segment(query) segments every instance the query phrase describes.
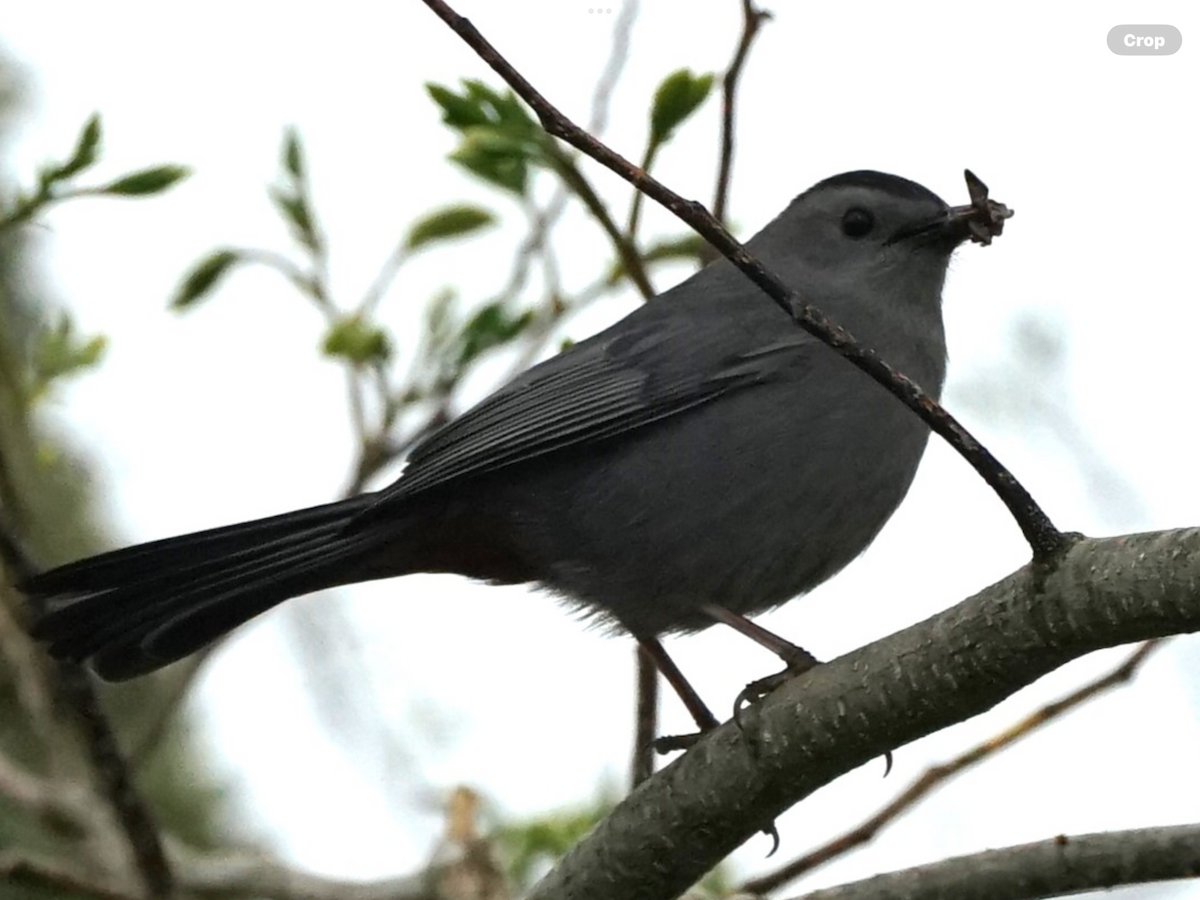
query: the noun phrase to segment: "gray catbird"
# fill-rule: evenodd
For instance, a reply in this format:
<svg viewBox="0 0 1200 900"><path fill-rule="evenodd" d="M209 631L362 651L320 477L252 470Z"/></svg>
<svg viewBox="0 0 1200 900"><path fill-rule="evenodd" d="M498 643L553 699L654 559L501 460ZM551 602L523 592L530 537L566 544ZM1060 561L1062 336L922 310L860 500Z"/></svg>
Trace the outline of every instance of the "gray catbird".
<svg viewBox="0 0 1200 900"><path fill-rule="evenodd" d="M661 633L693 631L772 608L828 579L865 549L906 495L927 441L927 426L863 373L799 328L735 267L720 259L604 331L532 368L417 445L398 481L380 491L305 510L126 548L48 571L23 584L37 614L33 630L56 657L90 662L105 679L128 679L180 659L288 598L335 586L420 572L452 572L494 583L535 582L583 610L655 645ZM947 364L940 295L952 250L979 229L979 206L951 208L925 187L892 175L860 170L826 179L801 195L748 243L748 248L789 285L936 398Z"/></svg>

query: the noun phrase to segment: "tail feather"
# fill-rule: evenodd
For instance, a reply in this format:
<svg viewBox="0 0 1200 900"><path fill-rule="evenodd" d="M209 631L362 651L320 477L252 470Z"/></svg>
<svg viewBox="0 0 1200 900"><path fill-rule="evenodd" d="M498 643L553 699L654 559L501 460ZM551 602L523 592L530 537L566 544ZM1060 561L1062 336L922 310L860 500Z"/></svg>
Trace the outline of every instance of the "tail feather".
<svg viewBox="0 0 1200 900"><path fill-rule="evenodd" d="M164 575L152 576L102 591L69 597L63 606L34 627L37 635L51 641L50 650L54 655L79 659L88 658L114 641L146 638L152 633L191 620L195 613L212 604L249 598L293 571L327 569L337 556L329 545L337 538L333 526L326 526L299 539L280 539ZM234 611L250 608L239 604Z"/></svg>
<svg viewBox="0 0 1200 900"><path fill-rule="evenodd" d="M22 585L39 614L32 631L57 657L90 662L104 679L123 680L157 669L205 646L232 629L289 598L361 579L359 560L373 551L386 536L374 530L345 533L345 525L373 501L366 496L284 515L149 543L87 559L38 575Z"/></svg>
<svg viewBox="0 0 1200 900"><path fill-rule="evenodd" d="M182 608L211 593L220 593L227 584L247 583L263 564L283 555L298 558L296 554L337 536L340 525L335 522L288 535L226 547L214 555L206 545L200 545L188 561L180 557L177 542L187 544L188 536L173 539L163 560L143 553L143 546L128 548L140 555L137 563L124 566L118 579L109 559L96 558L111 568L102 582L85 564L72 581L54 578L54 593L48 593L40 575L24 585L26 592L43 599L44 617L34 625L34 636L53 641L56 634L76 635L78 639L106 640L106 630L131 628L172 608ZM60 569L45 574L58 576ZM125 551L115 551L118 557Z"/></svg>
<svg viewBox="0 0 1200 900"><path fill-rule="evenodd" d="M119 586L154 573L169 577L172 570L193 565L202 557L213 558L279 538L293 536L301 529L329 523L343 525L354 515L372 505L373 495L362 495L355 498L241 523L154 541L97 555L41 573L22 586L23 590L31 589L44 595L74 591L100 590Z"/></svg>

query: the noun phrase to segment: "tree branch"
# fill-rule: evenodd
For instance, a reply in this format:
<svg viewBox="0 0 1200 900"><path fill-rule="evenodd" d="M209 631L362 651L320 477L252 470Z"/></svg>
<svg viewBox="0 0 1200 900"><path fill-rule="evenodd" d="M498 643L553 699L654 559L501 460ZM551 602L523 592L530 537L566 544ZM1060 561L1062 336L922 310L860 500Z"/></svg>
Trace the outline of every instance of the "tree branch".
<svg viewBox="0 0 1200 900"><path fill-rule="evenodd" d="M138 895L106 881L97 880L90 875L58 861L52 861L24 857L6 852L0 854L0 879L6 882L54 890L56 894L91 898L95 900L145 900Z"/></svg>
<svg viewBox="0 0 1200 900"><path fill-rule="evenodd" d="M80 803L76 802L65 788L26 770L0 751L0 795L29 812L34 817L57 832L77 837L86 832L86 816Z"/></svg>
<svg viewBox="0 0 1200 900"><path fill-rule="evenodd" d="M902 897L912 900L957 900L966 896L976 900L1033 900L1097 889L1200 876L1200 824L1073 836L1056 836L1045 841L963 856L806 894L797 900L881 900Z"/></svg>
<svg viewBox="0 0 1200 900"><path fill-rule="evenodd" d="M872 840L882 828L891 823L935 789L956 775L992 756L1105 691L1128 682L1151 652L1162 643L1160 638L1144 643L1115 669L1064 697L1042 707L1013 725L945 763L931 767L873 816L836 838L771 872L745 882L741 891L752 894L766 894L857 847Z"/></svg>
<svg viewBox="0 0 1200 900"><path fill-rule="evenodd" d="M728 722L638 788L564 858L531 894L532 900L622 897L626 900L664 900L675 897L782 812L842 774L904 744L981 713L1057 667L1096 649L1200 629L1200 528L1077 541L1053 572L1033 563L940 614L803 674L745 712L742 730Z"/></svg>
<svg viewBox="0 0 1200 900"><path fill-rule="evenodd" d="M199 678L200 673L216 651L225 643L224 639L206 647L169 669L165 679L170 682L164 686L161 696L155 698L151 707L141 717L144 723L143 728L131 746L126 756L126 762L130 769L136 772L148 764L170 731L177 715L185 704Z"/></svg>
<svg viewBox="0 0 1200 900"><path fill-rule="evenodd" d="M101 706L90 676L82 667L73 664L58 663L59 687L64 699L77 714L97 782L101 792L110 805L132 853L138 873L150 898L167 898L174 892L173 875L162 846L156 822L133 783L132 776Z"/></svg>

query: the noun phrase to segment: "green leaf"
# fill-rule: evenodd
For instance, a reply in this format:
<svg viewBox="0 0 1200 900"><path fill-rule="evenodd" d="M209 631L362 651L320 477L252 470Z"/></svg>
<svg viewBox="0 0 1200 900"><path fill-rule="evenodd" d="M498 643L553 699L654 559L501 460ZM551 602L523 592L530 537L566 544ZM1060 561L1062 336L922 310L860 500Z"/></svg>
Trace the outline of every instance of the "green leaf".
<svg viewBox="0 0 1200 900"><path fill-rule="evenodd" d="M146 196L160 193L168 189L190 174L190 170L183 166L165 165L142 170L125 176L97 189L97 193L125 196Z"/></svg>
<svg viewBox="0 0 1200 900"><path fill-rule="evenodd" d="M95 366L100 362L107 347L107 338L101 334L82 339L75 337L73 320L64 314L55 326L43 330L35 340L32 362L33 376L33 401L41 396L54 381Z"/></svg>
<svg viewBox="0 0 1200 900"><path fill-rule="evenodd" d="M492 224L496 221L494 214L483 208L471 205L463 204L448 206L428 214L417 221L411 226L405 239L405 247L410 251L414 251L428 244L451 238L463 236Z"/></svg>
<svg viewBox="0 0 1200 900"><path fill-rule="evenodd" d="M384 330L363 320L357 316L350 316L335 323L326 334L322 346L323 351L327 356L345 359L357 365L385 362L391 356L391 341Z"/></svg>
<svg viewBox="0 0 1200 900"><path fill-rule="evenodd" d="M98 157L102 131L101 119L99 113L92 113L81 131L71 157L61 165L52 167L42 173L43 184L66 179L91 166Z"/></svg>
<svg viewBox="0 0 1200 900"><path fill-rule="evenodd" d="M611 811L615 803L608 800L602 800L589 807L574 811L557 812L541 818L502 827L497 832L495 837L505 857L509 860L509 874L518 886L529 886L540 865L555 863Z"/></svg>
<svg viewBox="0 0 1200 900"><path fill-rule="evenodd" d="M688 69L680 69L667 76L655 91L650 120L650 143L661 144L670 139L674 130L692 114L708 96L714 81L714 76L710 73L695 75Z"/></svg>
<svg viewBox="0 0 1200 900"><path fill-rule="evenodd" d="M533 310L528 310L515 314L509 312L501 302L493 302L483 307L468 321L459 337L459 347L458 360L460 367L468 363L489 349L505 344L517 336L529 325L533 318Z"/></svg>
<svg viewBox="0 0 1200 900"><path fill-rule="evenodd" d="M319 246L313 219L304 198L279 188L270 188L270 196L296 238L301 244L311 250L316 251Z"/></svg>
<svg viewBox="0 0 1200 900"><path fill-rule="evenodd" d="M510 91L500 92L477 80L464 80L462 94L440 85L426 84L427 90L443 112L443 121L462 135L462 141L449 158L472 173L495 185L523 196L527 190L529 162L540 159L542 131L520 100Z"/></svg>
<svg viewBox="0 0 1200 900"><path fill-rule="evenodd" d="M464 79L463 83L467 97L476 101L489 115L489 120L510 133L528 135L537 129L537 125L521 100L513 93L507 90L502 93L490 87L482 81L471 79Z"/></svg>
<svg viewBox="0 0 1200 900"><path fill-rule="evenodd" d="M426 90L441 109L444 123L457 130L462 131L479 126L492 126L513 136L528 137L538 130L537 124L524 105L511 91L499 92L480 80L464 79L462 94L442 85L427 82Z"/></svg>
<svg viewBox="0 0 1200 900"><path fill-rule="evenodd" d="M522 196L527 192L530 146L525 142L506 135L490 127L474 127L465 133L463 143L448 157L454 162L476 175L493 184Z"/></svg>
<svg viewBox="0 0 1200 900"><path fill-rule="evenodd" d="M459 95L447 87L433 83L425 83L426 90L434 101L442 109L442 121L451 127L460 130L472 126L488 124L489 120L480 103L473 99Z"/></svg>
<svg viewBox="0 0 1200 900"><path fill-rule="evenodd" d="M298 133L293 127L288 127L285 132L282 156L282 160L285 170L296 180L303 179L305 170L301 140Z"/></svg>
<svg viewBox="0 0 1200 900"><path fill-rule="evenodd" d="M170 303L171 309L182 310L190 307L212 292L217 282L227 273L230 268L242 259L241 255L237 250L224 249L215 251L195 265L184 279Z"/></svg>

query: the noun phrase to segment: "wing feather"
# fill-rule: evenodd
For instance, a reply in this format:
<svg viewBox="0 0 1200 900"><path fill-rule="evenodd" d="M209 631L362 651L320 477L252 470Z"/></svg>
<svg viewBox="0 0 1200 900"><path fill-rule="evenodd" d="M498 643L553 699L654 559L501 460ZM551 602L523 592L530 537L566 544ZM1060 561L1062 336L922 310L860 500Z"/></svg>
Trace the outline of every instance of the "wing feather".
<svg viewBox="0 0 1200 900"><path fill-rule="evenodd" d="M427 438L415 448L400 479L381 493L375 505L362 515L371 518L380 507L459 479L490 472L577 445L597 442L682 412L802 361L811 338L799 331L749 351L730 355L728 334L723 341L720 328L683 316L646 315L638 322L625 321L619 332L610 329L531 369ZM652 301L649 308L670 300Z"/></svg>

